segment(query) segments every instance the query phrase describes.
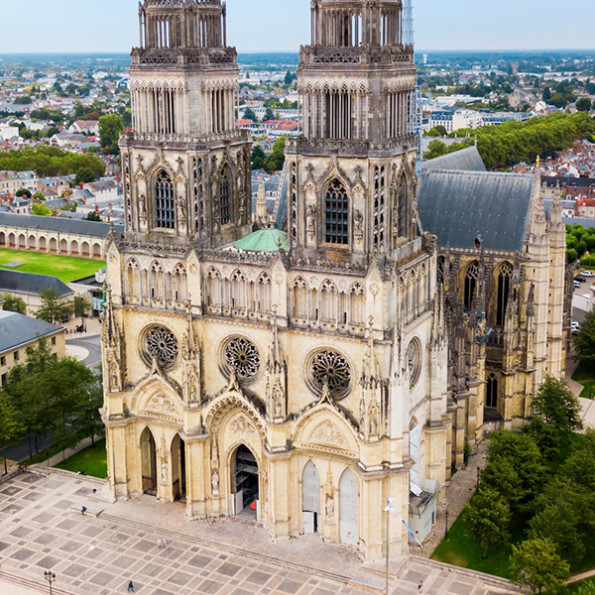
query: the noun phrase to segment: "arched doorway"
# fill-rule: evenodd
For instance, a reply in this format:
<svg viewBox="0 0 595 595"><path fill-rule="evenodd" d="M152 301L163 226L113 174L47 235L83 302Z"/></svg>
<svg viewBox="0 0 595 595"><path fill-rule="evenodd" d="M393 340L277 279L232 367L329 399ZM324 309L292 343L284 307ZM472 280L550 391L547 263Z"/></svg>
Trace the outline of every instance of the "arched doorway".
<svg viewBox="0 0 595 595"><path fill-rule="evenodd" d="M302 482L302 522L304 534L313 534L318 532L320 515L320 480L318 471L315 465L312 461L308 461L303 471Z"/></svg>
<svg viewBox="0 0 595 595"><path fill-rule="evenodd" d="M142 487L143 493L157 496L157 468L156 447L154 438L148 427L143 432L141 438L141 451Z"/></svg>
<svg viewBox="0 0 595 595"><path fill-rule="evenodd" d="M174 499L185 500L186 496L186 473L185 444L183 440L177 433L172 442L172 446L171 450L172 454L172 488Z"/></svg>
<svg viewBox="0 0 595 595"><path fill-rule="evenodd" d="M341 543L352 545L358 545L359 536L358 487L357 481L353 473L350 469L346 469L340 478L339 487L339 519L340 539Z"/></svg>
<svg viewBox="0 0 595 595"><path fill-rule="evenodd" d="M246 510L246 514L251 514L258 518L259 514L258 506L259 492L259 483L258 464L254 455L251 450L242 444L237 449L231 460L231 474L232 514L239 515Z"/></svg>

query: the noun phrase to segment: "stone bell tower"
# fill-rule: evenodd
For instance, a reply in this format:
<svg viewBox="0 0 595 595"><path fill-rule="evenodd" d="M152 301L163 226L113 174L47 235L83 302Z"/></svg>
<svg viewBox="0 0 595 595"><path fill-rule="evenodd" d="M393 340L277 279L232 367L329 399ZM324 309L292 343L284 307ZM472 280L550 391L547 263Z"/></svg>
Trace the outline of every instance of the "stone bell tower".
<svg viewBox="0 0 595 595"><path fill-rule="evenodd" d="M238 69L235 49L226 45L226 7L220 0L146 0L139 6L140 46L132 50L131 91L133 128L122 137L121 143L126 202L126 230L135 234L156 234L160 243L165 239L178 243L190 240L202 247L216 247L242 237L250 230L250 143L248 134L235 129L235 101L238 88Z"/></svg>
<svg viewBox="0 0 595 595"><path fill-rule="evenodd" d="M303 96L304 132L300 139L288 143L289 177L289 207L288 228L291 249L303 259L322 252L333 258L363 263L368 255L394 256L397 249L415 237L414 205L415 185L415 72L412 46L403 44L402 0L313 0L311 11L312 43L301 48L301 62L298 72L300 92Z"/></svg>

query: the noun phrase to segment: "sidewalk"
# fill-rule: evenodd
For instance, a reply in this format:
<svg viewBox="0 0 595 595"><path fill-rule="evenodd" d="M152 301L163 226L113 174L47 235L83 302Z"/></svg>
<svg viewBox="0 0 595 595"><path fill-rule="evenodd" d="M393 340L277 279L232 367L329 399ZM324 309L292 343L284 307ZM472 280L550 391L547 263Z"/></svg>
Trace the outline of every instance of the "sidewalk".
<svg viewBox="0 0 595 595"><path fill-rule="evenodd" d="M437 516L436 521L429 535L424 542L424 550L420 551L419 547L415 545L410 546L410 552L424 556L430 557L439 543L444 539L446 516L448 510L448 527L452 525L462 511L464 504L474 495L477 479L477 467L483 469L486 464L486 458L488 443L484 440L479 446L477 452L470 457L466 468L459 470L446 484L446 504L437 510Z"/></svg>
<svg viewBox="0 0 595 595"><path fill-rule="evenodd" d="M101 324L96 317L86 317L83 322L83 324L86 330L83 332L76 332L76 327L81 324L81 318L73 316L67 323L62 324L67 330L66 340L85 338L96 336L101 334Z"/></svg>

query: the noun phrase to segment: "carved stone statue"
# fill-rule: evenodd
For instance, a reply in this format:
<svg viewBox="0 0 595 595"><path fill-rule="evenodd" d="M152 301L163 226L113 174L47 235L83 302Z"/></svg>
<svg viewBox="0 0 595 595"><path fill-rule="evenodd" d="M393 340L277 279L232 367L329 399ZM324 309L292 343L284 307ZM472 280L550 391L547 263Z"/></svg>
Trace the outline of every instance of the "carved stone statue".
<svg viewBox="0 0 595 595"><path fill-rule="evenodd" d="M166 458L162 458L161 461L161 480L162 484L166 484L168 480L168 466Z"/></svg>
<svg viewBox="0 0 595 595"><path fill-rule="evenodd" d="M315 233L316 217L316 207L310 204L307 209L306 218L306 230L311 233Z"/></svg>
<svg viewBox="0 0 595 595"><path fill-rule="evenodd" d="M177 201L178 213L178 219L183 220L185 220L186 216L186 207L185 203L184 198L180 196Z"/></svg>
<svg viewBox="0 0 595 595"><path fill-rule="evenodd" d="M146 198L144 194L141 194L139 198L139 214L142 218L146 217Z"/></svg>
<svg viewBox="0 0 595 595"><path fill-rule="evenodd" d="M354 234L357 235L363 235L363 217L362 213L358 210L357 209L354 213Z"/></svg>
<svg viewBox="0 0 595 595"><path fill-rule="evenodd" d="M218 495L219 493L219 475L217 471L213 471L211 478L211 483L212 491L213 495Z"/></svg>
<svg viewBox="0 0 595 595"><path fill-rule="evenodd" d="M115 359L112 359L110 366L110 385L112 390L120 390L120 375L118 363Z"/></svg>
<svg viewBox="0 0 595 595"><path fill-rule="evenodd" d="M325 505L325 509L326 523L330 523L334 522L334 497L327 495Z"/></svg>

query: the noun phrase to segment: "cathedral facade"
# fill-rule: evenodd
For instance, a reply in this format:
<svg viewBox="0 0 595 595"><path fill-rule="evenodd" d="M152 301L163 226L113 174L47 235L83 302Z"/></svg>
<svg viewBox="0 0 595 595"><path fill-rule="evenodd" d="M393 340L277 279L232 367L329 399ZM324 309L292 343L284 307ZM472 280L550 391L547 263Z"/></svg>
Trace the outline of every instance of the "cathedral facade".
<svg viewBox="0 0 595 595"><path fill-rule="evenodd" d="M107 436L109 479L115 498L130 498L149 493L165 501L183 500L188 518L251 514L275 537L316 533L329 542L349 544L367 559L384 555L387 500L390 496L398 514L391 516L391 550L395 555L407 550L406 520L422 539L430 528L450 463L448 443L452 423L447 412L448 352L438 274L438 246L435 236L419 233L416 214L413 47L403 44L401 0L355 1L320 0L312 2L312 44L302 47L298 79L304 107L304 136L287 143L287 235L271 251L234 248L236 240L250 245L250 138L233 127L238 74L235 50L226 44L225 8L219 0L145 0L140 7L141 46L132 51L131 86L134 127L121 140L127 230L123 236L111 235L108 245L108 287L103 332L105 400L103 413Z"/></svg>

